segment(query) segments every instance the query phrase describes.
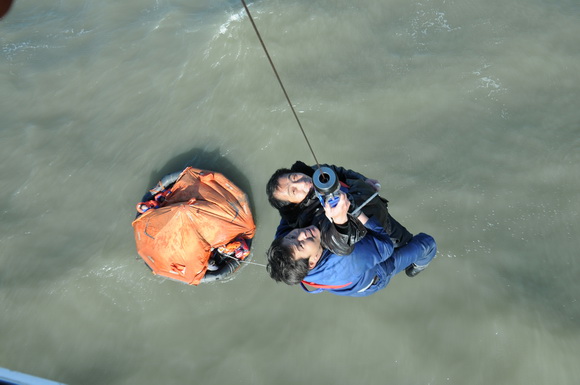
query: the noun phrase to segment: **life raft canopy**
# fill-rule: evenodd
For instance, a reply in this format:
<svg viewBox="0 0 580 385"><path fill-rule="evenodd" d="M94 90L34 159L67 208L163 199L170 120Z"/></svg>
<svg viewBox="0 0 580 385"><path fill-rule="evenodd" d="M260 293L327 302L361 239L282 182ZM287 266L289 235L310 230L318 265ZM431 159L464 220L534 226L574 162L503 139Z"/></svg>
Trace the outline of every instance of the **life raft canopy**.
<svg viewBox="0 0 580 385"><path fill-rule="evenodd" d="M228 275L232 273L249 253L249 247L239 249L240 244L248 245L255 233L255 226L246 194L220 173L188 167L178 177L174 184L168 189L162 183L151 190L152 201L143 202L137 207L145 207L144 213L136 218L132 223L138 253L153 273L193 285L198 285L207 273L210 257L218 251L234 252L232 256L225 254L225 260L235 258L224 270ZM224 278L213 271L209 271L207 282Z"/></svg>

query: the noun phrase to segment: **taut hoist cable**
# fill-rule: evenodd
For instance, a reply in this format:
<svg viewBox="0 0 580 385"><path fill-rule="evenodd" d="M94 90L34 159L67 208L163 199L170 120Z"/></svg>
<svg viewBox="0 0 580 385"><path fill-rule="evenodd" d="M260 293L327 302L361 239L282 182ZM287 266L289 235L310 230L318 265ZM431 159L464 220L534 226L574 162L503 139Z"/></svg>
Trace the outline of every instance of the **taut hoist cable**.
<svg viewBox="0 0 580 385"><path fill-rule="evenodd" d="M245 1L246 0L241 0L242 3L248 16L261 44L270 64L279 83L295 118L302 133L318 167L319 170L321 167L313 150L300 121L296 112L288 95L280 77L268 51L256 25L250 12Z"/></svg>

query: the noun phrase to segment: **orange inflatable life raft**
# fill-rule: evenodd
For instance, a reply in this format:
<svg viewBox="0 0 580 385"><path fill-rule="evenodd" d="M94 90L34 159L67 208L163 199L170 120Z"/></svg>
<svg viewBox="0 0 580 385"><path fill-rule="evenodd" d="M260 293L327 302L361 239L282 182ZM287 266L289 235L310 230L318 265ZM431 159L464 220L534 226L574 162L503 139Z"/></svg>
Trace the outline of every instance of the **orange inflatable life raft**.
<svg viewBox="0 0 580 385"><path fill-rule="evenodd" d="M143 213L132 222L134 230L137 252L155 274L194 285L224 278L223 274L231 274L249 253L248 245L255 232L255 225L246 194L220 173L188 167L179 176L170 188L162 191L158 188L150 191L156 194L156 198L138 205ZM212 262L209 270L210 258L219 254L222 260L233 261L220 273Z"/></svg>

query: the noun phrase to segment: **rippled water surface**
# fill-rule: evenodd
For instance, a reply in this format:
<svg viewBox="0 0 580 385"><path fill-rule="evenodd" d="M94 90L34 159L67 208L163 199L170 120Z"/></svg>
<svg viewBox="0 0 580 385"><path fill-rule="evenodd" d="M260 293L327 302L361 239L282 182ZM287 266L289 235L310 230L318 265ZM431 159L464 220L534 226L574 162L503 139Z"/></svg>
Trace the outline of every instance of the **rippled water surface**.
<svg viewBox="0 0 580 385"><path fill-rule="evenodd" d="M230 282L192 287L152 276L137 256L131 226L136 202L161 176L189 164L222 172L249 195L257 226L252 260L262 264L279 218L265 198L265 183L274 170L299 160L314 161L240 2L234 1L194 1L176 0L101 2L82 0L43 1L17 0L0 23L0 259L0 366L69 384L427 384L484 385L577 384L580 377L579 231L580 151L580 6L576 0L482 0L256 1L248 4L319 160L348 167L380 181L392 215L414 232L427 232L437 238L439 257L418 277L397 276L385 290L367 298L341 298L329 294L311 295L272 281L261 266L247 265Z"/></svg>

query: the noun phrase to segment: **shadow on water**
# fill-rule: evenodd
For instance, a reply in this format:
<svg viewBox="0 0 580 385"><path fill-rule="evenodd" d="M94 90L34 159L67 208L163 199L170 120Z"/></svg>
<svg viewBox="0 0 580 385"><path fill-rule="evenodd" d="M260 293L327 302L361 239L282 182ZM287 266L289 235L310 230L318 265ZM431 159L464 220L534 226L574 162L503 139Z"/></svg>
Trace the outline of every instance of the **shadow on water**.
<svg viewBox="0 0 580 385"><path fill-rule="evenodd" d="M247 195L254 218L256 221L253 196L250 182L235 164L221 154L218 149L210 151L198 148L193 149L178 155L171 159L163 166L157 170L153 170L150 175L150 178L147 189L155 186L160 179L165 175L182 170L189 166L196 168L219 172L244 191Z"/></svg>

